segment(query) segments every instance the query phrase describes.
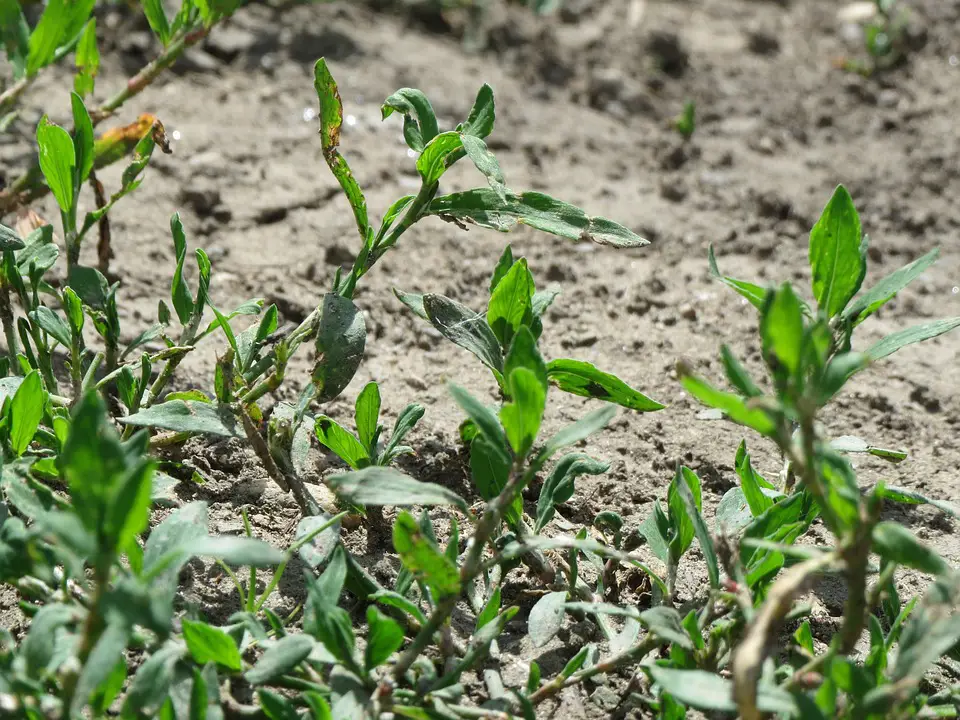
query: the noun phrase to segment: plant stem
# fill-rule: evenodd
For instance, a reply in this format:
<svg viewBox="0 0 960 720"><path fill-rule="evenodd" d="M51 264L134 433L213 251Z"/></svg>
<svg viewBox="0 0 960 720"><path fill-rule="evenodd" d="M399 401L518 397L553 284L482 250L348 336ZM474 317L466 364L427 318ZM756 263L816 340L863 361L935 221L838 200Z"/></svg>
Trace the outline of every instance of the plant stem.
<svg viewBox="0 0 960 720"><path fill-rule="evenodd" d="M404 675L453 611L463 591L480 571L483 552L487 542L499 525L503 513L512 501L531 480L533 473L529 469L523 473L514 468L510 478L499 495L487 504L470 541L470 547L466 558L460 570L460 593L449 595L441 599L421 630L400 657L393 669L393 677L396 682L401 683Z"/></svg>
<svg viewBox="0 0 960 720"><path fill-rule="evenodd" d="M36 75L29 75L22 78L0 93L0 114L5 112L16 103L19 98L35 79Z"/></svg>
<svg viewBox="0 0 960 720"><path fill-rule="evenodd" d="M536 705L553 696L565 688L582 682L597 675L611 672L622 666L637 662L665 642L652 633L648 633L641 642L588 668L575 673L567 677L560 675L541 687L528 697L531 704Z"/></svg>
<svg viewBox="0 0 960 720"><path fill-rule="evenodd" d="M17 355L19 351L19 340L16 329L14 316L10 299L10 287L4 279L0 283L0 322L2 322L9 360L9 372L19 376L20 370Z"/></svg>

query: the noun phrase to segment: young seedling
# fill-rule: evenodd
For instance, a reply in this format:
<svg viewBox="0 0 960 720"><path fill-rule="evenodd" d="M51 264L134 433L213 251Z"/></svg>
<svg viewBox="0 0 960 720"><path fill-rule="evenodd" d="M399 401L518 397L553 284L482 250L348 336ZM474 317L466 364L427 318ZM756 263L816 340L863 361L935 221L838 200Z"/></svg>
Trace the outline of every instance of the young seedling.
<svg viewBox="0 0 960 720"><path fill-rule="evenodd" d="M694 101L689 100L685 102L683 112L674 120L674 125L678 133L686 140L690 140L693 136L696 129L696 106Z"/></svg>

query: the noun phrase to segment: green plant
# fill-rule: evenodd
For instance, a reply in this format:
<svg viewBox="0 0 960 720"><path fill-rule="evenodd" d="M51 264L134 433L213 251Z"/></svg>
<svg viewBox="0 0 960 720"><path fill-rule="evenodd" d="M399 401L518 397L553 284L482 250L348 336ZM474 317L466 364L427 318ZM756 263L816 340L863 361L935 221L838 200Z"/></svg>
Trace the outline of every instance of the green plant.
<svg viewBox="0 0 960 720"><path fill-rule="evenodd" d="M904 61L910 50L909 25L909 11L897 0L874 0L875 8L863 25L864 50L868 59L862 60L855 58L845 60L843 64L846 69L866 75L897 66Z"/></svg>
<svg viewBox="0 0 960 720"><path fill-rule="evenodd" d="M694 101L689 100L685 102L683 112L674 120L674 124L677 131L685 140L689 140L693 135L696 129L696 105Z"/></svg>

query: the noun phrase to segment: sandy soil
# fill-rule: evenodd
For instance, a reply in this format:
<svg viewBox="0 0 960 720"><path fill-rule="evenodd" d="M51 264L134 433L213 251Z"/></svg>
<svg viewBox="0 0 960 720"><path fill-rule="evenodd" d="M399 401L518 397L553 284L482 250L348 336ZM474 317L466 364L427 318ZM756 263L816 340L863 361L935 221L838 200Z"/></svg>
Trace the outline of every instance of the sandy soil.
<svg viewBox="0 0 960 720"><path fill-rule="evenodd" d="M460 17L379 11L349 1L277 12L259 4L245 9L182 62L179 74L148 90L122 117L155 111L175 138L173 156L156 156L142 189L112 215L125 329L130 338L154 319L158 298L167 296L175 258L167 224L173 210L181 211L192 247L203 246L214 260L213 299L224 308L256 295L278 305L284 320L299 322L318 301L335 266L348 263L358 243L352 218L319 152L311 64L325 54L339 84L348 116L341 142L377 219L390 202L419 184L395 119L381 123L378 105L397 87L417 86L431 97L444 128L464 118L482 81L497 91L497 126L491 142L511 188L543 191L625 224L652 241L648 248L627 251L567 242L525 229L506 235L431 220L417 225L369 276L357 296L369 330L366 359L352 385L326 412L348 422L356 392L370 379L379 381L389 422L408 401L422 402L428 413L411 439L419 454L407 470L466 492L465 457L456 444L460 414L444 387L449 379L492 399L493 383L472 356L446 343L395 300L390 288L445 294L479 309L490 272L506 241L528 260L541 288L556 283L563 291L545 319L544 354L588 360L617 374L670 407L653 415L621 413L610 429L590 442L585 451L612 464L608 475L583 478L562 517L579 526L599 512L614 507L633 528L647 516L679 459L702 475L707 518L734 481L733 458L743 431L726 423L697 420L701 408L679 388L672 367L682 357L707 377L720 380L719 345L725 341L756 366L759 355L755 310L707 275L707 246L713 243L721 268L747 280L808 283L807 234L837 182L849 187L872 241L868 284L939 244L942 260L864 329L856 344L863 348L888 332L933 318L960 314L960 175L956 108L960 106L960 1L913 0L914 51L904 66L868 79L840 71L834 60L851 51L834 2L570 0L562 13L538 19L517 8L498 9L490 20L487 50L467 52ZM857 434L876 445L908 449L910 458L897 467L873 459L857 463L863 487L881 479L951 501L960 501L960 451L954 441L960 416L960 332L903 351L857 378L824 419L834 434ZM240 507L248 508L257 533L281 546L289 542L298 514L241 445L194 443L184 454L209 480L180 494L210 500L214 531L238 532ZM155 51L142 26L113 33L119 50L97 83L102 98ZM955 563L960 555L953 524L926 509L890 508L887 515L913 529ZM41 107L64 119L69 108L62 77L39 83L17 128L28 135ZM231 585L199 568L186 590L216 617L232 612ZM818 638L829 638L841 609L843 588L827 582L814 599ZM211 387L215 342L190 359L177 387ZM582 415L588 403L557 392L548 408L548 431ZM696 101L699 118L694 140L683 144L670 124L688 98ZM564 699L568 716L605 713L603 701L572 690ZM694 561L681 568L681 600L691 600L703 584L702 567ZM775 477L779 462L770 445L747 436L759 470ZM4 168L26 164L29 146L20 141L0 146ZM310 358L301 357L280 397L291 399L305 379ZM484 184L469 168L458 168L443 182L450 189ZM300 601L298 581L283 586L280 602L291 607ZM396 561L378 556L373 570L386 576ZM506 671L532 656L521 644ZM905 591L918 591L919 581L908 577ZM560 638L577 644L575 627ZM519 587L514 600L530 602Z"/></svg>

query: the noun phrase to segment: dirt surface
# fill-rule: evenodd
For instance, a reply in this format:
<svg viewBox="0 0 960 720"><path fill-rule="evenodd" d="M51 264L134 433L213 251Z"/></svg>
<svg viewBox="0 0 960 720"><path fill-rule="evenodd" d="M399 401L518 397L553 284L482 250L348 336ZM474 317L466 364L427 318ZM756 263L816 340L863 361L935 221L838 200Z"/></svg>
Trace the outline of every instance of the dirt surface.
<svg viewBox="0 0 960 720"><path fill-rule="evenodd" d="M262 5L247 7L181 64L180 75L150 89L121 116L129 122L140 110L157 113L174 139L174 156L156 156L143 187L112 214L126 335L132 337L154 319L158 298L167 296L175 260L167 221L179 209L192 247L205 247L214 262L212 298L223 309L257 295L277 304L285 321L299 322L316 304L337 265L348 263L359 244L352 217L320 155L311 64L324 54L339 84L348 116L341 143L377 220L390 202L419 185L396 118L381 123L379 104L399 86L419 87L432 99L444 129L464 118L482 81L497 92L497 125L491 142L511 188L543 191L625 224L652 241L649 247L628 251L568 242L524 229L508 235L433 221L420 222L363 282L356 300L367 316L367 358L351 386L326 412L350 424L355 393L371 378L380 382L389 424L407 402L422 402L428 412L410 441L419 454L405 469L470 495L455 429L462 418L444 386L451 379L490 400L495 386L474 357L444 341L396 300L390 289L443 293L479 310L491 270L506 242L528 260L540 287L556 283L563 291L545 319L543 349L546 357L576 357L606 368L670 407L654 415L623 413L585 451L612 464L608 475L579 479L575 497L559 514L579 528L604 509L616 509L633 528L647 516L680 460L702 475L707 520L723 493L735 484L733 457L744 432L729 424L696 419L701 409L677 384L673 364L683 357L704 375L720 382L719 345L726 341L755 368L760 360L754 309L707 275L707 244L713 243L722 271L761 283L793 280L808 288L807 234L837 182L849 187L871 240L869 284L939 244L941 261L863 329L855 344L863 348L888 332L939 317L960 315L960 141L955 116L960 103L960 1L911 1L913 50L906 65L869 79L837 70L835 60L851 50L833 0L795 2L570 0L560 14L539 19L518 8L498 9L489 21L487 51L465 51L459 16L393 14L346 2L276 12ZM897 467L874 459L857 462L864 488L882 479L949 501L960 501L960 450L954 441L960 416L960 332L903 351L857 378L824 418L833 434L857 434L875 445L907 449L911 457ZM247 507L256 531L279 546L289 543L298 516L295 505L275 489L242 445L192 443L186 455L209 479L180 494L210 500L213 531L240 532L240 508ZM98 81L98 97L106 97L156 49L142 27L116 32L122 63L108 64ZM907 525L956 563L960 554L953 523L926 509L890 508L886 516ZM18 127L29 135L40 107L65 120L69 108L62 77L40 81ZM187 591L215 616L230 614L231 585L219 575L188 578ZM818 639L829 639L841 611L843 588L827 582L814 597ZM176 386L211 388L216 342L191 356ZM579 417L592 404L555 392L548 407L547 432ZM563 717L607 716L609 697L567 692ZM688 98L696 101L699 122L692 142L683 143L670 124ZM705 583L701 564L680 567L680 601L693 599ZM770 444L746 437L761 472L775 478L780 463ZM545 675L581 644L572 626L543 661ZM509 645L504 677L511 683L536 651ZM443 180L447 190L483 185L473 169L459 166ZM311 363L302 356L280 396L293 399ZM26 143L0 146L4 167L26 163ZM397 563L379 551L369 565L384 578ZM291 608L300 601L298 582L290 581L279 600ZM365 547L359 530L347 541L359 550ZM905 592L921 590L921 580L907 579ZM517 588L514 600L528 605L532 598Z"/></svg>

